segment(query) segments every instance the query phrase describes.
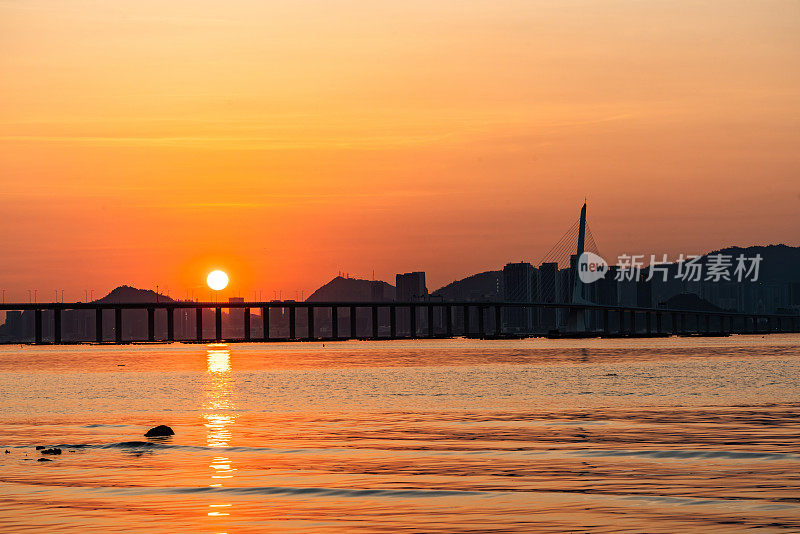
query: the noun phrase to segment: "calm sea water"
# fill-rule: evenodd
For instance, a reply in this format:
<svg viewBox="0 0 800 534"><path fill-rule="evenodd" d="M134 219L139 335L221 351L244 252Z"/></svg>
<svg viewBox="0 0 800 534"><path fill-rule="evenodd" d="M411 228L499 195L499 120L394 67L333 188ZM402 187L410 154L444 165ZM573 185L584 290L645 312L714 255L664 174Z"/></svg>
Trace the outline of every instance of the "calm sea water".
<svg viewBox="0 0 800 534"><path fill-rule="evenodd" d="M352 342L256 345L168 345L49 347L0 347L0 531L5 532L342 532L583 532L800 531L800 335L696 339ZM144 439L144 431L158 424L170 424L177 434L167 439ZM59 446L64 451L50 462L39 462L35 445Z"/></svg>

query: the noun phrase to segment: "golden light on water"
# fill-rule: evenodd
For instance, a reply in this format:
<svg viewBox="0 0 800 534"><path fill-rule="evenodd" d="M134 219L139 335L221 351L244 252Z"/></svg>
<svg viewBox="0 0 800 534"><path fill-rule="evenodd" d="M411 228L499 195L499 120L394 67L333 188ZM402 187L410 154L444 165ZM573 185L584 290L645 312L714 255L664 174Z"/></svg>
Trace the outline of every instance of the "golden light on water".
<svg viewBox="0 0 800 534"><path fill-rule="evenodd" d="M224 344L210 344L207 349L207 376L206 401L203 407L205 411L203 415L206 436L207 446L216 449L223 449L228 447L232 436L231 427L235 422L235 416L230 412L235 409L232 399L231 382L231 371L230 348ZM209 466L211 470L209 487L220 488L232 479L236 470L227 456L219 454L212 457ZM229 516L231 504L226 502L215 502L208 505L209 509L206 515L210 518L219 518ZM211 275L209 275L209 286L211 286Z"/></svg>

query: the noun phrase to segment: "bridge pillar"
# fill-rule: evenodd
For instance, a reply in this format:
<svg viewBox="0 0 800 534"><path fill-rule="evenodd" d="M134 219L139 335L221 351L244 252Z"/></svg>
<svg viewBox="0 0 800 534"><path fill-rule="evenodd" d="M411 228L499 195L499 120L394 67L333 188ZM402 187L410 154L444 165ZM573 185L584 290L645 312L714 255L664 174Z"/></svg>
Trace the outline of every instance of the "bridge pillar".
<svg viewBox="0 0 800 534"><path fill-rule="evenodd" d="M331 306L331 330L332 332L331 337L334 339L338 339L339 335L338 320L338 306Z"/></svg>
<svg viewBox="0 0 800 534"><path fill-rule="evenodd" d="M495 314L495 335L499 337L502 335L502 309L500 305L494 306ZM527 317L527 315L523 307L523 317Z"/></svg>
<svg viewBox="0 0 800 534"><path fill-rule="evenodd" d="M61 322L62 316L60 308L54 309L54 344L60 344L62 340Z"/></svg>
<svg viewBox="0 0 800 534"><path fill-rule="evenodd" d="M753 316L752 319L752 323L753 327L752 332L757 334L759 326L759 320L757 316Z"/></svg>
<svg viewBox="0 0 800 534"><path fill-rule="evenodd" d="M96 342L101 343L103 340L103 312L102 308L95 308L95 326Z"/></svg>
<svg viewBox="0 0 800 534"><path fill-rule="evenodd" d="M215 341L219 342L222 341L222 312L221 307L216 307L215 312Z"/></svg>
<svg viewBox="0 0 800 534"><path fill-rule="evenodd" d="M249 307L245 307L243 312L244 341L251 341L251 328L250 319L251 311Z"/></svg>
<svg viewBox="0 0 800 534"><path fill-rule="evenodd" d="M410 304L409 308L410 326L409 335L411 338L415 338L417 333L417 329L416 320L417 319L416 306Z"/></svg>
<svg viewBox="0 0 800 534"><path fill-rule="evenodd" d="M389 307L390 315L390 338L397 338L397 310L396 306L392 305Z"/></svg>
<svg viewBox="0 0 800 534"><path fill-rule="evenodd" d="M433 338L435 336L434 321L434 306L429 304L427 307L428 335L429 338Z"/></svg>
<svg viewBox="0 0 800 534"><path fill-rule="evenodd" d="M705 314L705 329L706 333L710 333L711 331L711 321L713 316L710 314Z"/></svg>
<svg viewBox="0 0 800 534"><path fill-rule="evenodd" d="M203 308L196 308L196 341L203 341Z"/></svg>
<svg viewBox="0 0 800 534"><path fill-rule="evenodd" d="M464 319L463 320L463 333L466 338L470 333L470 305L464 305L463 310Z"/></svg>
<svg viewBox="0 0 800 534"><path fill-rule="evenodd" d="M629 332L631 335L635 335L637 331L636 326L636 314L635 310L629 310L630 324L630 328Z"/></svg>
<svg viewBox="0 0 800 534"><path fill-rule="evenodd" d="M168 307L165 310L167 318L167 340L170 342L174 341L175 336L174 331L174 308Z"/></svg>
<svg viewBox="0 0 800 534"><path fill-rule="evenodd" d="M452 310L452 306L446 305L444 308L445 318L446 337L453 337L453 323Z"/></svg>
<svg viewBox="0 0 800 534"><path fill-rule="evenodd" d="M310 341L316 339L315 330L315 308L312 306L310 306L306 308L307 310L307 316L308 334L307 336Z"/></svg>
<svg viewBox="0 0 800 534"><path fill-rule="evenodd" d="M293 341L296 337L296 306L292 306L288 308L289 318L289 339Z"/></svg>
<svg viewBox="0 0 800 534"><path fill-rule="evenodd" d="M671 316L671 328L673 336L678 334L678 314L672 311Z"/></svg>
<svg viewBox="0 0 800 534"><path fill-rule="evenodd" d="M114 330L115 328L115 341L118 345L122 343L122 308L115 308L114 311L115 325Z"/></svg>
<svg viewBox="0 0 800 534"><path fill-rule="evenodd" d="M34 340L36 344L42 344L42 310L37 308L34 312Z"/></svg>
<svg viewBox="0 0 800 534"><path fill-rule="evenodd" d="M646 326L646 333L649 335L653 334L652 333L652 313L650 312L645 312Z"/></svg>
<svg viewBox="0 0 800 534"><path fill-rule="evenodd" d="M261 308L263 330L262 331L262 339L267 342L270 338L270 308L266 306Z"/></svg>
<svg viewBox="0 0 800 534"><path fill-rule="evenodd" d="M482 305L477 307L478 315L478 334L481 338L485 336L485 326L484 321L485 309Z"/></svg>
<svg viewBox="0 0 800 534"><path fill-rule="evenodd" d="M151 307L152 308L147 308L148 320L148 341L154 341L155 339L154 324L155 326L155 309Z"/></svg>
<svg viewBox="0 0 800 534"><path fill-rule="evenodd" d="M656 317L656 331L659 335L660 334L662 333L663 321L663 315L661 312L657 312Z"/></svg>
<svg viewBox="0 0 800 534"><path fill-rule="evenodd" d="M351 306L349 314L350 324L350 339L357 339L357 306Z"/></svg>
<svg viewBox="0 0 800 534"><path fill-rule="evenodd" d="M378 313L379 311L378 306L371 306L371 314L372 336L376 340L379 336L379 317Z"/></svg>
<svg viewBox="0 0 800 534"><path fill-rule="evenodd" d="M610 324L609 322L610 318L610 314L608 308L604 308L602 312L603 322L603 331L605 335L609 335L610 333Z"/></svg>

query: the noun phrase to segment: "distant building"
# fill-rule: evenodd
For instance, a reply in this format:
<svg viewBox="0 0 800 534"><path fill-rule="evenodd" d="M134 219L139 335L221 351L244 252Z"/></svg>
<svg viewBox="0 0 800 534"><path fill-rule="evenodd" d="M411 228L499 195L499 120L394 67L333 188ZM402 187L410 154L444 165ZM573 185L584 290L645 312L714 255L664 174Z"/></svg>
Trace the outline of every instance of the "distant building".
<svg viewBox="0 0 800 534"><path fill-rule="evenodd" d="M545 262L540 265L538 271L538 294L540 302L549 303L554 303L561 299L561 278L559 275L558 263L552 262ZM557 327L557 316L555 308L548 308L546 309L540 309L537 324L541 329L548 330L553 329Z"/></svg>
<svg viewBox="0 0 800 534"><path fill-rule="evenodd" d="M426 286L424 272L411 272L396 275L396 301L417 301L426 300L428 293Z"/></svg>
<svg viewBox="0 0 800 534"><path fill-rule="evenodd" d="M396 300L401 302L420 301L427 300L428 293L425 282L425 272L411 272L396 275ZM410 312L399 312L397 321L399 331L405 333L409 333L411 329ZM417 309L415 324L417 330L427 328L427 315L423 309Z"/></svg>
<svg viewBox="0 0 800 534"><path fill-rule="evenodd" d="M510 263L504 266L503 273L504 300L508 302L534 302L537 298L537 271L530 263L521 262L519 263ZM534 310L530 308L523 308L505 308L504 313L504 319L506 328L511 331L525 333L532 332L534 325Z"/></svg>
<svg viewBox="0 0 800 534"><path fill-rule="evenodd" d="M240 338L244 337L244 308L229 308L227 311L227 320L225 326L226 335L229 337L233 337ZM229 297L228 301L231 304L240 304L245 302L244 297Z"/></svg>

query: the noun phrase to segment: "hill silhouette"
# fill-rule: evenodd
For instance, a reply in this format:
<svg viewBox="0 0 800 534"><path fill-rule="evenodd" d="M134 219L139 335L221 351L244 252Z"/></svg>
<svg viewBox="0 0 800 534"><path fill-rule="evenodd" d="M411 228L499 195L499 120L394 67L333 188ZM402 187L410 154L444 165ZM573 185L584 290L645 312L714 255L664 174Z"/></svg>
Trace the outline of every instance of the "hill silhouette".
<svg viewBox="0 0 800 534"><path fill-rule="evenodd" d="M175 302L175 300L165 295L157 293L152 290L147 290L135 288L127 285L123 285L115 288L105 296L92 302L105 303L136 303Z"/></svg>
<svg viewBox="0 0 800 534"><path fill-rule="evenodd" d="M783 244L774 245L742 247L734 246L711 252L705 255L721 254L733 256L734 266L737 257L741 254L748 258L754 257L758 254L763 258L760 264L759 281L772 282L800 282L800 247L794 247Z"/></svg>
<svg viewBox="0 0 800 534"><path fill-rule="evenodd" d="M374 281L338 276L319 288L305 300L308 302L350 301L357 302L384 301L393 301L396 293L395 287L384 281Z"/></svg>
<svg viewBox="0 0 800 534"><path fill-rule="evenodd" d="M460 301L475 301L479 300L492 301L497 301L501 300L503 296L502 277L502 271L486 271L452 282L433 292L432 296L440 297L445 300Z"/></svg>

